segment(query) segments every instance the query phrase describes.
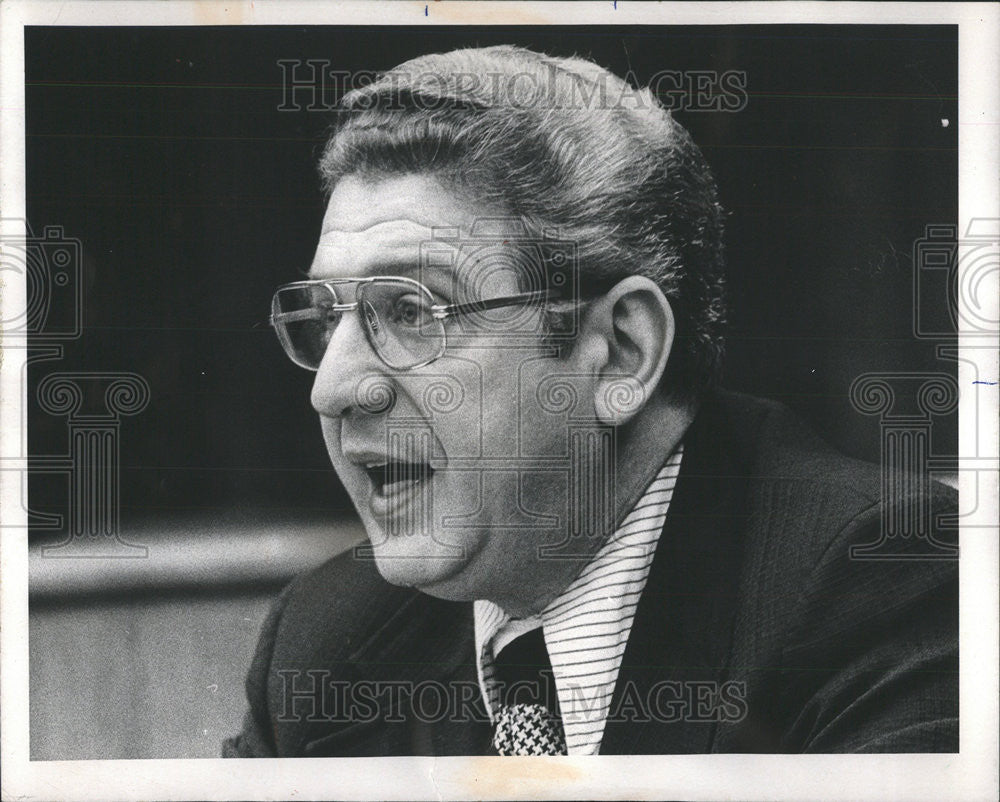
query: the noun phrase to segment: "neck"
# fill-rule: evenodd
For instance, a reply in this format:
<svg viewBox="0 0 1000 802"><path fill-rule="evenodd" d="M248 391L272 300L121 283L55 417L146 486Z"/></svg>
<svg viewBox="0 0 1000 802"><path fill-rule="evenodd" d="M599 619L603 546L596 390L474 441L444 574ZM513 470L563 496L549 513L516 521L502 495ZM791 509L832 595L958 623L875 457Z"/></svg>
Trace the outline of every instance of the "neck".
<svg viewBox="0 0 1000 802"><path fill-rule="evenodd" d="M681 441L696 414L695 404L684 405L656 396L628 423L615 431L615 528L605 532L600 537L582 538L572 544L577 559L563 559L541 555L523 575L520 582L510 584L490 599L516 619L539 614L573 582L636 504ZM565 530L559 535L565 539Z"/></svg>

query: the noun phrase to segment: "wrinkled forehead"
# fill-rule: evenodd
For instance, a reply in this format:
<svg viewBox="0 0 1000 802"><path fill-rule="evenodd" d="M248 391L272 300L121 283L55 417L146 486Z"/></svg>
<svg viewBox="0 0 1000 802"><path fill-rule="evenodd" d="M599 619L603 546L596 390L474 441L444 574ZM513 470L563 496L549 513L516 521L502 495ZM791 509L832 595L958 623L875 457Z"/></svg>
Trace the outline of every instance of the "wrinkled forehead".
<svg viewBox="0 0 1000 802"><path fill-rule="evenodd" d="M439 232L467 237L476 217L476 209L448 190L432 177L423 175L404 175L374 180L352 175L341 180L331 193L310 275L314 278L358 277L419 269L422 255L430 245L435 249L452 247L444 240L437 242Z"/></svg>
<svg viewBox="0 0 1000 802"><path fill-rule="evenodd" d="M518 281L513 271L496 269L512 259L502 257L508 248L516 257L515 237L507 239L515 222L498 210L457 195L429 175L406 175L380 179L349 176L340 181L331 195L309 275L313 279L358 278L382 275L403 275L420 280L443 281L452 288L477 286L477 294L499 292L505 287L516 290ZM484 220L492 233L486 241L497 244L501 258L481 259L483 240L475 235L484 231Z"/></svg>
<svg viewBox="0 0 1000 802"><path fill-rule="evenodd" d="M435 229L409 220L399 220L379 223L361 230L349 231L333 228L325 230L320 237L310 271L310 278L358 277L383 274L406 268L413 270L419 269L422 254L430 247L439 247L435 241ZM448 243L441 243L442 247L449 248Z"/></svg>

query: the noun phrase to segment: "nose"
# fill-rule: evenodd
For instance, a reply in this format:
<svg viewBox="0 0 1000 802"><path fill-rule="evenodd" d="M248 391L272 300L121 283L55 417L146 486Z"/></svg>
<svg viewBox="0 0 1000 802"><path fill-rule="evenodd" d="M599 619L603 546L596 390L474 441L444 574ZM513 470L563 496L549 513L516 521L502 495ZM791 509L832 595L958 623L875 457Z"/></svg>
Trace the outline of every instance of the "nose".
<svg viewBox="0 0 1000 802"><path fill-rule="evenodd" d="M365 335L357 312L348 312L335 329L316 374L311 393L311 405L323 417L339 417L349 414L352 409L359 408L367 412L382 411L373 409L371 404L372 386L382 388L377 392L384 396L391 385L385 375L385 366L374 352Z"/></svg>

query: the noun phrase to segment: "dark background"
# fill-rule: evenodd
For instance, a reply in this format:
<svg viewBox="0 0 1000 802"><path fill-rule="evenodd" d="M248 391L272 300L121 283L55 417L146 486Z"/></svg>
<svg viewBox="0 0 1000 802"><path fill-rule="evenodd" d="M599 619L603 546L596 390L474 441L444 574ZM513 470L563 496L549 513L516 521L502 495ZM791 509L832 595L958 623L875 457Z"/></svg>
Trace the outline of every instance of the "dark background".
<svg viewBox="0 0 1000 802"><path fill-rule="evenodd" d="M308 396L311 376L287 362L265 320L274 286L293 279L310 263L324 206L314 165L333 115L315 110L282 111L281 58L328 59L334 69L380 71L419 54L462 46L515 43L557 54L585 54L618 74L632 73L642 82L661 69L746 71L749 105L738 113L678 111L715 171L728 217L727 245L733 306L726 375L729 386L782 400L804 413L826 437L851 455L879 459L878 421L852 411L847 392L856 375L873 370L954 370L934 357L934 343L913 339L911 248L928 224L957 220L957 38L953 27L736 26L667 28L357 28L353 27L33 28L26 31L27 209L33 230L55 224L83 242L84 330L59 361L37 363L28 390L52 370L125 370L140 373L152 386L150 407L121 426L122 520L267 508L274 512L346 512L350 505L329 466ZM31 454L63 453L66 448L66 423L33 407L29 419ZM65 505L65 481L33 477L32 507ZM935 450L955 453L954 419L935 427ZM944 298L930 313L947 322Z"/></svg>

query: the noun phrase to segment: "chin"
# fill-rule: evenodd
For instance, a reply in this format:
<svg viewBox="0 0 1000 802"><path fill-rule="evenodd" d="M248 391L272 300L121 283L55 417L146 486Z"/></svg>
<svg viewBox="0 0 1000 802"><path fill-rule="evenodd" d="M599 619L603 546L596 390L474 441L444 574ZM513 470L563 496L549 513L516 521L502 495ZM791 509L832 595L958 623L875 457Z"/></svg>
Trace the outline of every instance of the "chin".
<svg viewBox="0 0 1000 802"><path fill-rule="evenodd" d="M397 536L387 539L379 532L372 539L374 557L378 571L387 582L395 585L413 587L433 593L431 588L455 582L464 571L468 562L468 551L456 555L454 547L450 548L434 543L424 544L420 542L426 538Z"/></svg>
<svg viewBox="0 0 1000 802"><path fill-rule="evenodd" d="M431 553L422 555L406 554L399 549L386 548L387 543L374 547L376 567L383 578L390 584L414 588L434 597L451 601L472 601L483 597L483 591L476 579L476 572L471 564L473 560L467 549L462 555ZM437 546L438 551L448 547Z"/></svg>

